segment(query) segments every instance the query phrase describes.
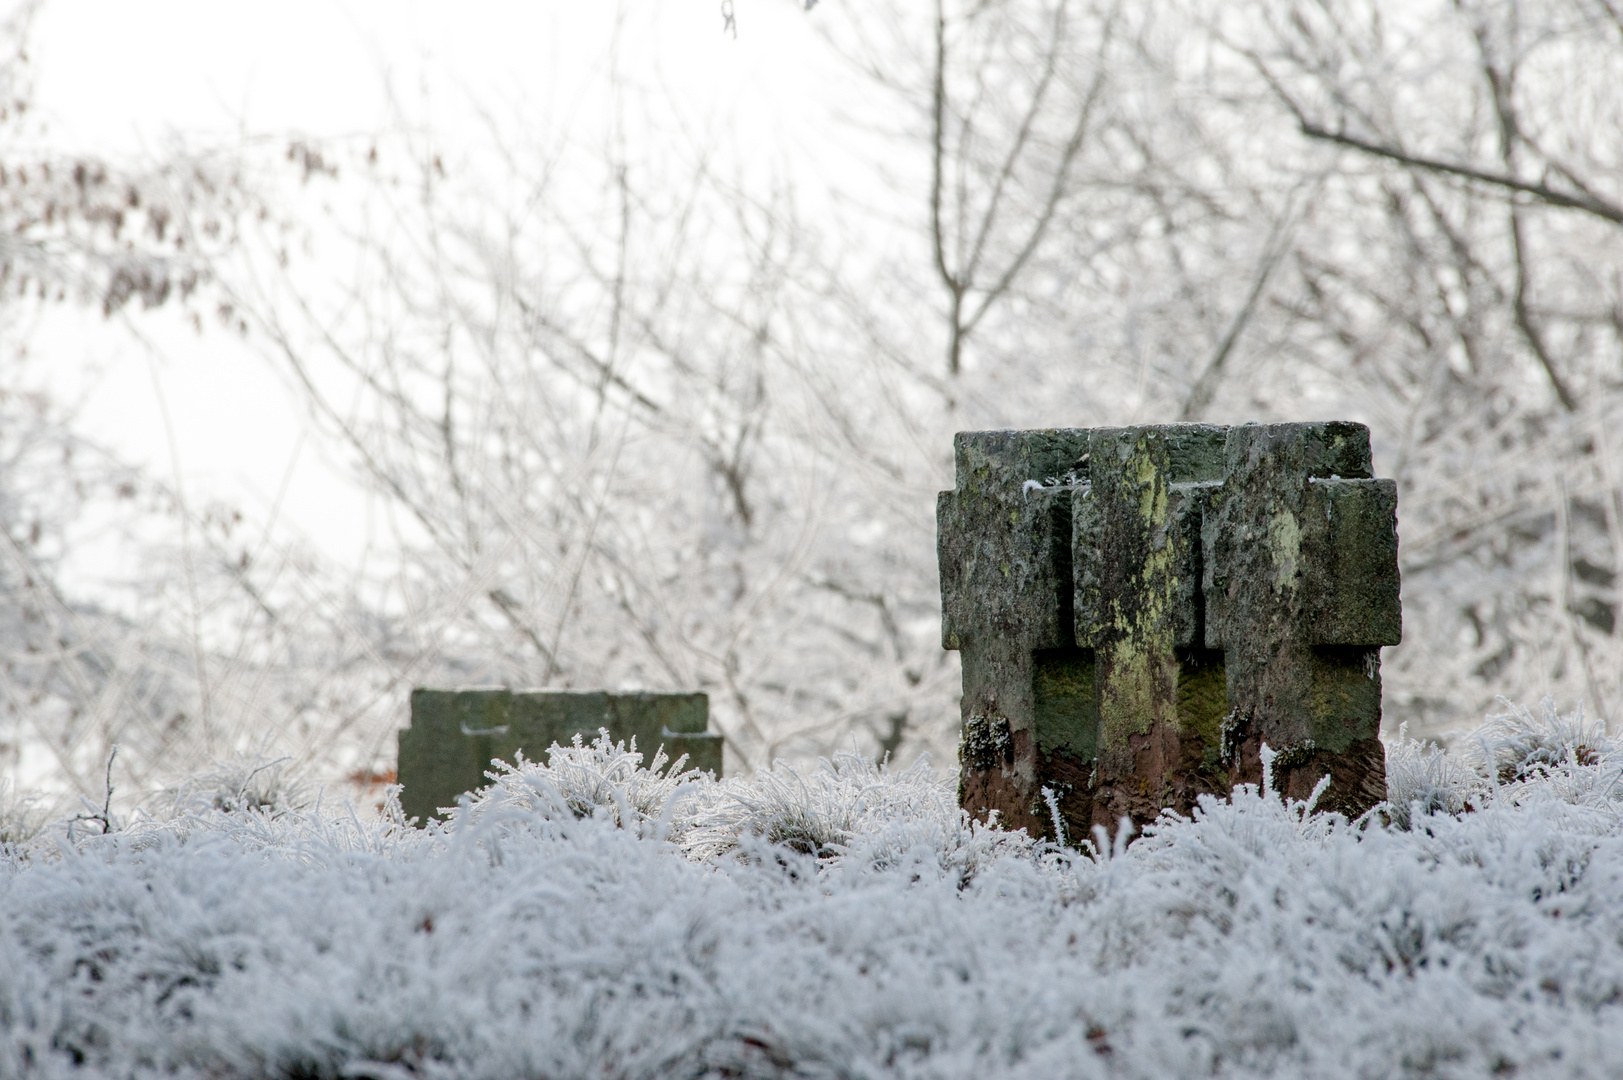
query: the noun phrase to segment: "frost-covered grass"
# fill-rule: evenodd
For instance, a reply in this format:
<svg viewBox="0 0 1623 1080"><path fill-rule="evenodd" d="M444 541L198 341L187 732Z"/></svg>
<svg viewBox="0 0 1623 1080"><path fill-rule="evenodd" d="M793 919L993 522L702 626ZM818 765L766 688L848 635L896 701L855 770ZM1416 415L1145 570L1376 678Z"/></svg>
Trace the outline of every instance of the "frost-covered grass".
<svg viewBox="0 0 1623 1080"><path fill-rule="evenodd" d="M892 774L855 758L724 782L656 768L608 744L555 749L547 764L517 763L443 827L423 830L300 801L266 771L225 776L169 799L163 811L104 836L50 830L11 844L0 864L0 1076L369 1077L1161 1077L1617 1076L1623 1052L1623 754L1599 729L1547 712L1503 717L1447 755L1408 742L1391 749L1392 790L1413 800L1356 824L1248 787L1136 838L1068 852L962 820L948 785L921 766Z"/></svg>

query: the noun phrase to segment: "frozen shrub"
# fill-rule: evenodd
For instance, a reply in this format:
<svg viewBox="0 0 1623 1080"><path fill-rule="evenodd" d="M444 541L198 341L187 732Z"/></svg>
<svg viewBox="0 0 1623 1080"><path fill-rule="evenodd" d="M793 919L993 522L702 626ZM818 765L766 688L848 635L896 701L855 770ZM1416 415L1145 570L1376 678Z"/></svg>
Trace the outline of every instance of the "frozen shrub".
<svg viewBox="0 0 1623 1080"><path fill-rule="evenodd" d="M1543 698L1538 716L1526 707L1499 699L1507 711L1489 716L1488 721L1462 740L1464 755L1481 771L1492 774L1501 783L1524 779L1558 766L1590 766L1604 763L1617 753L1617 743L1606 735L1604 724L1598 721L1586 722L1581 704L1574 711L1562 717L1551 697Z"/></svg>
<svg viewBox="0 0 1623 1080"><path fill-rule="evenodd" d="M547 764L528 761L520 754L514 764L497 761L487 776L494 782L473 795L467 807L467 821L476 821L495 813L517 810L548 816L559 815L578 817L605 816L617 825L635 831L668 818L673 808L673 800L687 789L708 785L709 777L696 771L682 771L686 754L672 763L661 748L645 768L635 742L613 742L605 730L588 745L578 733L570 746L553 745L547 752Z"/></svg>
<svg viewBox="0 0 1623 1080"><path fill-rule="evenodd" d="M729 779L707 786L694 801L680 842L690 858L709 859L733 853L746 838L758 838L817 858L830 866L883 869L924 858L940 869L954 871L967 879L984 863L1008 854L1029 854L1035 846L1023 833L1010 833L973 822L959 806L950 781L935 776L924 758L899 773L852 752L820 760L808 773L781 762L751 777Z"/></svg>
<svg viewBox="0 0 1623 1080"><path fill-rule="evenodd" d="M1455 815L1491 804L1516 804L1551 800L1605 809L1623 800L1623 754L1602 723L1585 721L1581 707L1561 716L1550 697L1544 699L1537 714L1525 707L1502 702L1506 711L1492 716L1479 728L1456 738L1452 751L1407 739L1404 729L1387 749L1388 817L1402 828L1410 827L1412 816L1440 813Z"/></svg>
<svg viewBox="0 0 1623 1080"><path fill-rule="evenodd" d="M1015 851L1037 849L1029 838L971 821L958 805L950 783L934 775L924 759L898 773L853 753L822 760L806 772L782 762L753 776L716 780L704 773L680 770L685 758L670 764L661 750L646 769L634 743L614 742L604 733L588 744L578 735L570 746L551 746L546 764L519 759L515 764L495 762L490 785L473 794L463 810L440 827L448 835L499 820L521 827L527 822L597 817L637 833L673 841L691 859L702 861L729 856L744 847L755 853L761 842L811 856L823 866L857 866L883 869L907 860L927 859L936 867L969 877L984 863Z"/></svg>
<svg viewBox="0 0 1623 1080"><path fill-rule="evenodd" d="M1096 838L1090 859L963 820L946 783L923 766L892 772L851 757L720 782L642 765L634 750L598 739L503 769L447 823L421 829L332 807L216 806L54 845L51 859L0 850L0 1077L41 1078L427 1077L456 1080L534 1076L654 1077L1135 1078L1605 1077L1623 1057L1623 816L1617 766L1591 730L1592 763L1571 752L1533 765L1509 782L1408 742L1395 747L1393 788L1424 814L1406 830L1373 815L1355 822L1251 784L1131 834ZM1475 784L1464 814L1446 812L1453 791Z"/></svg>
<svg viewBox="0 0 1623 1080"><path fill-rule="evenodd" d="M933 836L957 832L960 813L951 792L932 776L924 761L898 774L852 752L820 760L815 769L806 774L780 761L751 777L719 782L697 810L694 823L683 847L696 858L709 858L734 850L743 835L757 836L808 855L838 856L855 835L875 828L888 829L905 823Z"/></svg>
<svg viewBox="0 0 1623 1080"><path fill-rule="evenodd" d="M1400 728L1398 739L1386 747L1387 801L1390 818L1402 828L1409 827L1413 815L1428 815L1434 813L1458 814L1465 811L1473 798L1480 795L1487 787L1481 775L1469 762L1433 743L1408 739L1406 727Z"/></svg>
<svg viewBox="0 0 1623 1080"><path fill-rule="evenodd" d="M313 805L317 794L306 781L288 771L289 759L253 755L216 763L212 769L156 794L143 807L149 816L161 821L210 812L237 814L251 811L276 816L307 809Z"/></svg>
<svg viewBox="0 0 1623 1080"><path fill-rule="evenodd" d="M26 846L37 837L44 828L48 819L38 804L38 800L18 793L10 780L0 778L0 849L19 849Z"/></svg>

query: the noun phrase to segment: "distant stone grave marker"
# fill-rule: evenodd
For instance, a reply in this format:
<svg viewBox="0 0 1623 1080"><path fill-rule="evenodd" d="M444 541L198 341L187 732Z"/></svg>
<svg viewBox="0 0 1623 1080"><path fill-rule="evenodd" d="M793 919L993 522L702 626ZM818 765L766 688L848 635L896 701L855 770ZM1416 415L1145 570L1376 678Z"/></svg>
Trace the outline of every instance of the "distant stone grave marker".
<svg viewBox="0 0 1623 1080"><path fill-rule="evenodd" d="M513 691L504 689L418 690L412 692L410 726L399 732L398 780L402 786L401 803L406 816L426 821L444 807L454 806L461 795L490 783L484 774L496 758L512 763L520 750L530 760L546 761L546 750L554 743L568 745L577 733L590 742L604 728L615 741L634 739L647 765L661 745L672 759L688 754L687 768L712 771L719 776L722 769L722 735L707 732L709 698L704 694Z"/></svg>
<svg viewBox="0 0 1623 1080"><path fill-rule="evenodd" d="M1201 793L1225 794L1235 783L1260 781L1260 744L1278 751L1274 769L1280 790L1301 798L1328 772L1332 783L1320 805L1356 815L1385 797L1384 752L1378 737L1380 714L1379 647L1401 640L1395 482L1372 478L1368 429L1352 422L1229 426L1193 425L959 433L955 438L956 487L938 498L938 547L943 605L943 646L961 651L963 669L961 802L978 817L996 809L1005 825L1047 832L1051 815L1041 791L1049 788L1073 837L1126 815L1143 824L1165 808L1187 812Z"/></svg>

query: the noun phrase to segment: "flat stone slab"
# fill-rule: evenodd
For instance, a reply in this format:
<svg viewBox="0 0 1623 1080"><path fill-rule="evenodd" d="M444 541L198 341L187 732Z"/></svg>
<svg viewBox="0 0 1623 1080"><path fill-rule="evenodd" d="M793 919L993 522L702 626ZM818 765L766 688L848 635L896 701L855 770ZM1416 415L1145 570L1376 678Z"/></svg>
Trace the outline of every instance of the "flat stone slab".
<svg viewBox="0 0 1623 1080"><path fill-rule="evenodd" d="M634 740L647 765L661 746L672 760L687 754L686 768L722 774L722 735L708 732L708 695L703 694L513 691L505 689L416 689L412 692L410 726L399 732L398 780L402 787L401 803L407 818L441 817L440 809L455 806L460 796L490 783L485 774L494 758L513 763L520 751L530 760L545 761L547 749L555 743L568 745L577 733L590 742L604 728L615 742Z"/></svg>

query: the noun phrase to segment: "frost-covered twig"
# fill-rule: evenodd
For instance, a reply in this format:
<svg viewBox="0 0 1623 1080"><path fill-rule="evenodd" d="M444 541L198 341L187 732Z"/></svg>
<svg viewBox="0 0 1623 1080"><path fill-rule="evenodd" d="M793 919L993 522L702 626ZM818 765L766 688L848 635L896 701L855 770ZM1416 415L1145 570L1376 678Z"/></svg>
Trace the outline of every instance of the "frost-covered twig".
<svg viewBox="0 0 1623 1080"><path fill-rule="evenodd" d="M100 825L102 836L112 832L115 826L111 811L111 804L114 791L112 780L112 767L118 751L116 744L111 747L105 762L104 803L99 811L86 802L86 811L75 815L69 823L69 837L72 838L72 825L79 822L95 822Z"/></svg>

